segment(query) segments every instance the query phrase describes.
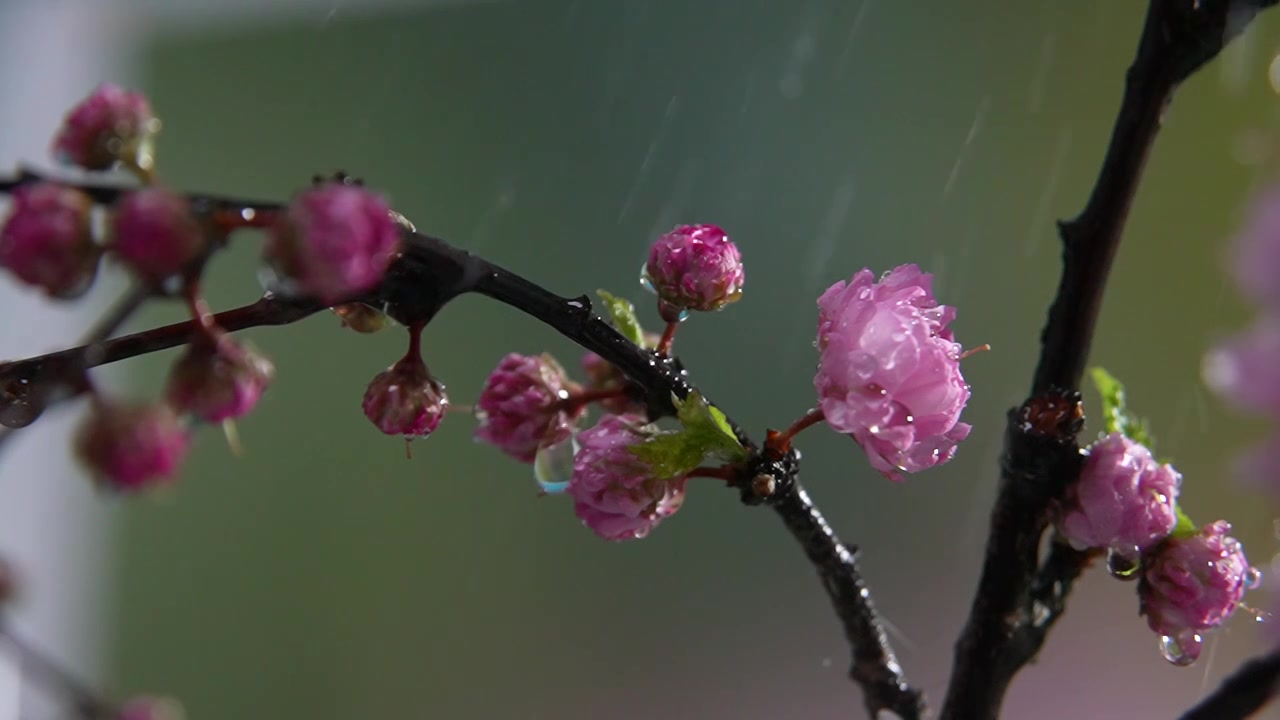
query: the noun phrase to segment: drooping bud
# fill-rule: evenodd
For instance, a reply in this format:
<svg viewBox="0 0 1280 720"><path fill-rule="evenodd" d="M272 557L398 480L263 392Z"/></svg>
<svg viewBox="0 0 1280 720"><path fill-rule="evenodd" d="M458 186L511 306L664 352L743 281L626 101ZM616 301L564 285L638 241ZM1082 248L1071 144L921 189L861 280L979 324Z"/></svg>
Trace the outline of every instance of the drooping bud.
<svg viewBox="0 0 1280 720"><path fill-rule="evenodd" d="M155 283L182 271L202 256L207 246L207 238L190 211L189 203L184 196L160 187L150 187L124 195L115 210L111 248L120 260L144 280Z"/></svg>
<svg viewBox="0 0 1280 720"><path fill-rule="evenodd" d="M1105 548L1144 551L1164 539L1175 527L1177 520L1175 506L1182 476L1170 465L1157 462L1146 447L1118 433L1113 433L1091 445L1078 482L1071 486L1058 509L1057 525L1060 532L1076 549Z"/></svg>
<svg viewBox="0 0 1280 720"><path fill-rule="evenodd" d="M947 326L955 317L955 308L938 304L932 292L932 277L913 265L903 265L887 273L878 282L867 268L856 273L849 282L836 282L819 299L818 347L821 354L815 385L826 421L834 431L850 435L864 449L873 467L891 479L947 462L954 456L957 444L969 434L970 426L958 420L971 392L960 370L961 347Z"/></svg>
<svg viewBox="0 0 1280 720"><path fill-rule="evenodd" d="M362 187L330 182L304 191L296 195L273 228L265 250L266 259L287 280L296 284L298 291L315 296L327 303L335 303L371 289L379 283L400 247L401 227L382 198Z"/></svg>
<svg viewBox="0 0 1280 720"><path fill-rule="evenodd" d="M53 143L53 153L59 160L89 170L106 170L118 163L149 173L154 165L153 142L159 125L145 96L109 83L100 86L89 96L70 111Z"/></svg>
<svg viewBox="0 0 1280 720"><path fill-rule="evenodd" d="M178 416L167 405L134 403L95 399L78 435L76 449L81 459L100 481L112 489L128 492L142 490L171 479L175 476L188 450L189 435Z"/></svg>
<svg viewBox="0 0 1280 720"><path fill-rule="evenodd" d="M651 246L644 279L658 295L660 312L666 321L675 322L681 319L685 310L709 311L718 310L740 298L744 282L744 274L740 252L724 231L717 226L705 225L682 225L663 235Z"/></svg>
<svg viewBox="0 0 1280 720"><path fill-rule="evenodd" d="M420 358L414 353L410 353L374 378L369 384L362 405L365 415L382 432L388 435L400 435L408 439L426 437L436 430L444 416L449 403L444 385L436 381Z"/></svg>
<svg viewBox="0 0 1280 720"><path fill-rule="evenodd" d="M251 347L238 343L230 334L220 333L215 338L199 340L191 344L171 370L166 391L169 402L177 411L189 413L207 422L217 422L242 417L252 410L274 378L274 365Z"/></svg>
<svg viewBox="0 0 1280 720"><path fill-rule="evenodd" d="M25 283L41 288L52 298L72 298L80 296L89 288L96 273L100 252L94 241L90 221L92 202L88 195L76 189L47 182L20 187L13 192L11 212L0 233L0 264Z"/></svg>
<svg viewBox="0 0 1280 720"><path fill-rule="evenodd" d="M686 477L668 478L655 476L649 466L629 450L656 434L657 430L641 416L606 415L593 427L580 433L577 438L581 448L574 459L573 475L567 491L575 500L574 512L584 524L602 538L613 541L643 538L663 519L675 513L684 501Z"/></svg>
<svg viewBox="0 0 1280 720"><path fill-rule="evenodd" d="M512 353L506 356L489 376L476 404L476 414L479 424L475 434L476 439L492 444L519 461L532 463L540 446L554 445L568 438L585 409L583 405L573 406L565 404L571 394L581 389L569 380L560 364L549 355L528 356Z"/></svg>

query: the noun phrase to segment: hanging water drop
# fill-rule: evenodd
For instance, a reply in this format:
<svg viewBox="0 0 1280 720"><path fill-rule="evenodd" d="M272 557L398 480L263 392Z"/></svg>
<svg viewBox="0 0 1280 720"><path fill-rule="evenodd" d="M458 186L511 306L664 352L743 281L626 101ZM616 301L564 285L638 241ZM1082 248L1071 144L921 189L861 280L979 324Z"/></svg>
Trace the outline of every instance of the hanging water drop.
<svg viewBox="0 0 1280 720"><path fill-rule="evenodd" d="M1262 583L1263 576L1261 571L1255 567L1249 567L1245 572L1243 580L1244 587L1248 590L1253 590L1258 588Z"/></svg>
<svg viewBox="0 0 1280 720"><path fill-rule="evenodd" d="M643 288L652 294L657 295L657 290L653 282L650 274L648 270L647 262L642 266L639 278L640 283Z"/></svg>
<svg viewBox="0 0 1280 720"><path fill-rule="evenodd" d="M18 378L0 386L0 425L12 429L17 429L29 426L39 418L44 409L45 403L42 396L37 396L36 387L26 378Z"/></svg>
<svg viewBox="0 0 1280 720"><path fill-rule="evenodd" d="M558 443L540 446L535 456L533 465L535 478L542 494L562 494L567 488L573 472L573 460L578 448L575 438L571 437Z"/></svg>
<svg viewBox="0 0 1280 720"><path fill-rule="evenodd" d="M1128 548L1112 548L1107 551L1107 571L1113 578L1129 581L1138 579L1138 571L1140 567L1140 550L1136 546Z"/></svg>
<svg viewBox="0 0 1280 720"><path fill-rule="evenodd" d="M1202 637L1198 634L1189 632L1181 633L1180 639L1169 636L1161 636L1159 643L1161 652L1165 659L1177 666L1189 666L1198 658L1203 642Z"/></svg>

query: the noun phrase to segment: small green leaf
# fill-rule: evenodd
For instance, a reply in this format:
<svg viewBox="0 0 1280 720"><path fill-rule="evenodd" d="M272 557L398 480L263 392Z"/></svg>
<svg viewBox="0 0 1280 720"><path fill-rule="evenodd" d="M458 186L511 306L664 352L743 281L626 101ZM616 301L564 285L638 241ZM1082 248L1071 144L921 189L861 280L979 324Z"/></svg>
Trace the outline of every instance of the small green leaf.
<svg viewBox="0 0 1280 720"><path fill-rule="evenodd" d="M1126 406L1124 385L1102 367L1092 368L1091 377L1101 396L1105 432L1109 434L1118 432L1154 451L1154 438L1145 419L1139 418L1130 413Z"/></svg>
<svg viewBox="0 0 1280 720"><path fill-rule="evenodd" d="M1171 533L1171 537L1178 538L1183 538L1195 535L1199 532L1199 528L1195 524L1183 511L1179 504L1175 509L1177 519L1177 523Z"/></svg>
<svg viewBox="0 0 1280 720"><path fill-rule="evenodd" d="M672 477L685 474L709 461L730 463L746 459L749 454L733 432L724 414L717 408L707 403L699 393L693 392L683 401L673 398L678 418L683 426L682 430L661 433L630 451L648 464L658 477Z"/></svg>
<svg viewBox="0 0 1280 720"><path fill-rule="evenodd" d="M636 315L634 305L628 300L613 295L604 290L598 290L597 293L605 303L610 315L611 322L615 328L632 342L639 346L644 348L644 333Z"/></svg>

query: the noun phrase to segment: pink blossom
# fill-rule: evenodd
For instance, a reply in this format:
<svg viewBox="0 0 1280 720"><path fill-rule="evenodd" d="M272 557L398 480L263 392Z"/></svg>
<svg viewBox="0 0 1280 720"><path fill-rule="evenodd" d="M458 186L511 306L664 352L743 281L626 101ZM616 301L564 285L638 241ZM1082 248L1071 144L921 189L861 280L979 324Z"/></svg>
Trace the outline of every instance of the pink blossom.
<svg viewBox="0 0 1280 720"><path fill-rule="evenodd" d="M656 433L656 429L638 415L604 415L598 424L578 435L580 449L575 457L572 477L567 491L575 500L575 513L583 523L601 537L613 541L643 538L664 518L674 514L683 503L686 477L668 478L655 477L648 466L629 450Z"/></svg>
<svg viewBox="0 0 1280 720"><path fill-rule="evenodd" d="M864 449L873 467L892 479L901 480L901 473L919 471L951 460L958 442L967 437L971 426L957 421L971 393L960 371L961 346L946 326L956 317L954 308L938 304L932 293L932 277L913 265L903 265L884 275L877 283L870 269L861 270L848 282L835 283L819 299L818 346L821 358L814 383L826 421L835 431L850 435Z"/></svg>
<svg viewBox="0 0 1280 720"><path fill-rule="evenodd" d="M122 161L148 171L151 164L149 145L158 127L149 103L145 96L108 83L100 86L89 96L70 111L53 143L53 153L60 160L90 170L105 170Z"/></svg>
<svg viewBox="0 0 1280 720"><path fill-rule="evenodd" d="M1280 356L1280 316L1263 316L1249 329L1231 338L1209 352L1204 361L1203 373L1206 384L1242 410L1280 417L1280 371L1277 371L1276 358Z"/></svg>
<svg viewBox="0 0 1280 720"><path fill-rule="evenodd" d="M185 457L189 446L189 435L177 415L165 404L137 404L95 399L77 438L77 452L90 470L111 488L123 491L138 491L173 478Z"/></svg>
<svg viewBox="0 0 1280 720"><path fill-rule="evenodd" d="M564 370L551 355L528 356L512 353L504 357L488 378L476 404L476 415L480 423L475 434L476 439L492 444L519 461L532 463L541 445L553 445L568 438L585 410L583 405L571 406L564 403L580 388L568 379Z"/></svg>
<svg viewBox="0 0 1280 720"><path fill-rule="evenodd" d="M209 422L215 422L242 417L252 410L274 377L274 367L268 359L249 347L240 344L230 335L221 332L215 339L194 342L172 368L167 385L167 398L175 408Z"/></svg>
<svg viewBox="0 0 1280 720"><path fill-rule="evenodd" d="M1194 641L1194 635L1221 625L1237 608L1246 590L1256 585L1260 576L1249 564L1240 543L1227 535L1232 528L1225 520L1205 525L1198 534L1184 537L1171 537L1144 556L1142 581L1140 588L1141 613L1145 615L1151 629L1160 635L1179 639L1183 652L1198 652L1199 643Z"/></svg>
<svg viewBox="0 0 1280 720"><path fill-rule="evenodd" d="M371 289L379 283L392 261L400 245L401 227L383 199L362 187L337 183L328 183L297 194L273 228L266 247L266 257L282 275L296 283L301 291L315 296L328 303L335 303Z"/></svg>
<svg viewBox="0 0 1280 720"><path fill-rule="evenodd" d="M382 432L389 435L401 435L408 439L425 437L435 431L443 418L449 403L444 386L433 378L417 353L411 353L375 377L368 386L362 405L365 415Z"/></svg>
<svg viewBox="0 0 1280 720"><path fill-rule="evenodd" d="M740 298L744 282L744 273L740 252L724 231L713 225L682 225L661 236L651 247L645 273L659 298L664 320L675 321L683 310L713 311Z"/></svg>
<svg viewBox="0 0 1280 720"><path fill-rule="evenodd" d="M1268 188L1254 198L1243 228L1237 235L1233 244L1231 266L1237 281L1247 296L1261 305L1280 310L1280 184Z"/></svg>
<svg viewBox="0 0 1280 720"><path fill-rule="evenodd" d="M160 187L150 187L125 195L115 210L112 248L117 256L139 276L151 282L157 282L180 272L198 259L206 249L205 235L191 214L188 202L184 196Z"/></svg>
<svg viewBox="0 0 1280 720"><path fill-rule="evenodd" d="M1171 465L1158 463L1147 448L1119 433L1113 433L1092 444L1078 482L1070 488L1059 508L1058 529L1075 549L1114 548L1124 551L1145 550L1166 537L1177 523L1175 505L1182 477Z"/></svg>
<svg viewBox="0 0 1280 720"><path fill-rule="evenodd" d="M0 233L0 264L25 283L42 288L50 297L67 298L79 296L89 287L95 274L100 253L94 242L90 226L91 199L80 190L52 183L43 182L17 188L13 193L11 212Z"/></svg>

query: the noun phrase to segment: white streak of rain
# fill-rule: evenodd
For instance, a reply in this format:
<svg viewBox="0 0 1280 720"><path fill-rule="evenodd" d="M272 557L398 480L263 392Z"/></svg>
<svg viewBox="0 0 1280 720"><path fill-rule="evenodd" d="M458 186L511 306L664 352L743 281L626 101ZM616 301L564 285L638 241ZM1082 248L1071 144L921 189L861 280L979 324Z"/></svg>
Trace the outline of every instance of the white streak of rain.
<svg viewBox="0 0 1280 720"><path fill-rule="evenodd" d="M1051 220L1050 216L1052 203L1057 191L1061 175L1071 148L1073 133L1069 127L1060 131L1053 158L1049 167L1044 189L1038 199L1030 221L1023 250L1024 257L1034 256L1039 246L1037 241L1045 235L1046 231L1050 230Z"/></svg>
<svg viewBox="0 0 1280 720"><path fill-rule="evenodd" d="M1056 37L1054 33L1048 33L1042 42L1036 68L1030 87L1028 98L1028 113L1035 114L1042 110L1046 88L1046 84L1054 56Z"/></svg>
<svg viewBox="0 0 1280 720"><path fill-rule="evenodd" d="M968 151L980 132L991 103L991 95L983 97L979 104L968 132L945 183L942 194L943 200L950 194L958 178L963 164L968 155Z"/></svg>
<svg viewBox="0 0 1280 720"><path fill-rule="evenodd" d="M679 111L679 99L678 95L673 95L668 102L662 119L654 136L647 149L644 157L618 216L617 222L621 224L629 212L639 190L647 176L656 152L661 143L665 140L672 122Z"/></svg>
<svg viewBox="0 0 1280 720"><path fill-rule="evenodd" d="M842 78L847 69L852 50L855 44L855 40L872 4L872 0L863 0L852 23L847 36L845 45L835 64L835 78Z"/></svg>

